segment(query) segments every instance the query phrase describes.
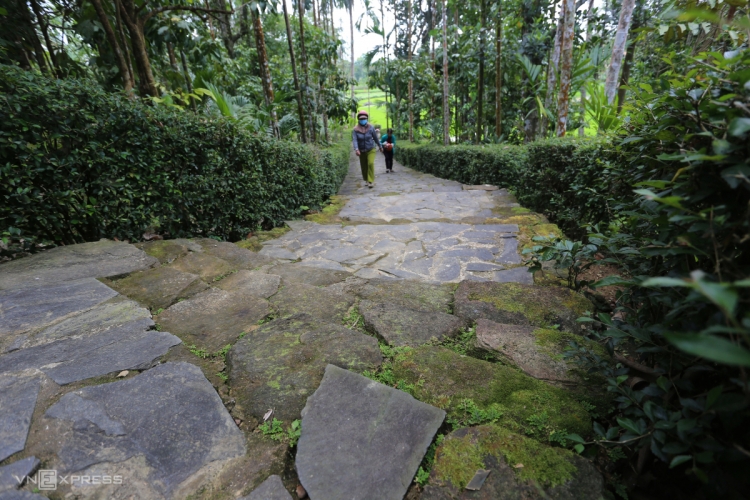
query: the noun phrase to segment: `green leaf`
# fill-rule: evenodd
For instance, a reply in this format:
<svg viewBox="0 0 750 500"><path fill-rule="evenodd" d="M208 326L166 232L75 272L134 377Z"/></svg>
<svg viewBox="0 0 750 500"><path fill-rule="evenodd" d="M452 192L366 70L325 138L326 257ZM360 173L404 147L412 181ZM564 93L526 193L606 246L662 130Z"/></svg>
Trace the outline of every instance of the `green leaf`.
<svg viewBox="0 0 750 500"><path fill-rule="evenodd" d="M580 435L576 434L567 434L565 438L571 441L578 443L585 444L585 441Z"/></svg>
<svg viewBox="0 0 750 500"><path fill-rule="evenodd" d="M573 448L577 453L581 454L584 450L585 448L583 444L576 444Z"/></svg>
<svg viewBox="0 0 750 500"><path fill-rule="evenodd" d="M732 120L729 125L727 130L730 135L737 137L743 138L746 133L750 130L750 118L738 117Z"/></svg>
<svg viewBox="0 0 750 500"><path fill-rule="evenodd" d="M698 334L686 334L666 333L664 335L667 340L681 350L689 354L720 363L735 366L750 367L750 351L747 350L723 338L714 336L706 336Z"/></svg>
<svg viewBox="0 0 750 500"><path fill-rule="evenodd" d="M640 435L641 432L638 426L632 420L625 418L616 418L619 425L628 431L636 435Z"/></svg>
<svg viewBox="0 0 750 500"><path fill-rule="evenodd" d="M634 284L634 282L630 280L627 280L615 275L616 276L609 276L597 281L589 286L595 289L600 287L609 286L626 286Z"/></svg>
<svg viewBox="0 0 750 500"><path fill-rule="evenodd" d="M727 284L711 282L701 278L700 276L696 275L694 288L705 297L720 308L725 315L732 316L738 300L738 293Z"/></svg>
<svg viewBox="0 0 750 500"><path fill-rule="evenodd" d="M692 283L685 280L673 278L665 277L656 277L654 278L650 278L641 283L641 287L693 287Z"/></svg>
<svg viewBox="0 0 750 500"><path fill-rule="evenodd" d="M672 468L676 467L683 463L688 461L692 459L691 455L676 455L672 460L669 467Z"/></svg>

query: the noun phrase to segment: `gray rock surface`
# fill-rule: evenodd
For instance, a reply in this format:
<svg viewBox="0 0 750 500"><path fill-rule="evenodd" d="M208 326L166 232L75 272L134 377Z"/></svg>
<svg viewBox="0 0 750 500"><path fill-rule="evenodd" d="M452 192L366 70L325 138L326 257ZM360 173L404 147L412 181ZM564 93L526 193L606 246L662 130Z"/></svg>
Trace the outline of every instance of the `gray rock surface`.
<svg viewBox="0 0 750 500"><path fill-rule="evenodd" d="M48 343L14 351L0 356L0 374L31 368L40 369L58 384L62 385L127 369L141 369L150 367L156 359L165 354L169 348L180 343L180 339L166 332L146 331L138 321L120 325L103 332L87 336L66 338Z"/></svg>
<svg viewBox="0 0 750 500"><path fill-rule="evenodd" d="M183 272L198 275L203 280L209 283L229 274L237 268L225 260L205 253L191 252L186 255L177 259L170 264L171 267Z"/></svg>
<svg viewBox="0 0 750 500"><path fill-rule="evenodd" d="M308 396L314 392L323 376L326 365L333 364L359 372L375 369L383 360L376 340L372 337L305 314L300 314L291 317L272 321L251 332L237 342L228 353L227 359L232 393L246 413L260 419L269 409L273 409L275 417L289 422L298 418Z"/></svg>
<svg viewBox="0 0 750 500"><path fill-rule="evenodd" d="M394 500L403 498L434 436L444 419L444 411L416 400L409 395L333 365L328 365L319 388L308 400L302 414L302 432L296 457L296 466L300 481L311 498Z"/></svg>
<svg viewBox="0 0 750 500"><path fill-rule="evenodd" d="M280 477L277 475L272 475L267 479L247 496L241 498L240 500L292 500L292 496L288 493L284 487Z"/></svg>
<svg viewBox="0 0 750 500"><path fill-rule="evenodd" d="M353 288L353 292L360 297L374 302L398 305L407 308L421 311L450 312L450 307L453 300L453 294L450 285L433 284L415 281L398 281L375 279Z"/></svg>
<svg viewBox="0 0 750 500"><path fill-rule="evenodd" d="M422 311L405 308L395 304L383 304L365 300L360 303L359 310L363 316L366 329L374 333L391 346L416 346L424 344L433 339L439 340L456 335L462 327L466 325L464 321L455 316L440 312L434 312Z"/></svg>
<svg viewBox="0 0 750 500"><path fill-rule="evenodd" d="M494 273L494 281L501 283L512 282L530 285L534 285L533 274L525 267L519 267L512 269L498 271Z"/></svg>
<svg viewBox="0 0 750 500"><path fill-rule="evenodd" d="M79 280L42 286L0 291L0 341L4 338L48 326L67 317L87 310L117 295L115 291L93 278L87 278ZM0 265L0 276L4 270Z"/></svg>
<svg viewBox="0 0 750 500"><path fill-rule="evenodd" d="M118 497L125 493L136 494L140 498L187 496L178 494L183 483L189 481L195 491L208 478L245 453L244 437L224 407L217 393L198 368L186 363L166 363L127 380L102 385L85 387L65 395L45 413L47 423L55 432L54 437L43 444L53 455L49 465L62 473L82 473L94 471L128 472L119 492L107 489L107 497ZM99 488L100 497L107 486Z"/></svg>
<svg viewBox="0 0 750 500"><path fill-rule="evenodd" d="M201 246L206 254L219 258L229 263L236 269L240 269L251 270L275 262L274 259L265 256L240 247L231 242L222 242L207 238L194 240Z"/></svg>
<svg viewBox="0 0 750 500"><path fill-rule="evenodd" d="M39 465L40 461L34 456L19 460L10 464L0 467L0 492L17 489L23 484L26 477L31 475Z"/></svg>
<svg viewBox="0 0 750 500"><path fill-rule="evenodd" d="M283 287L270 299L281 317L289 316L300 313L305 313L321 319L336 322L340 322L354 302L356 298L349 294L328 290L314 286L301 283L289 283Z"/></svg>
<svg viewBox="0 0 750 500"><path fill-rule="evenodd" d="M205 290L208 286L197 275L183 272L167 266L160 267L132 274L125 278L108 283L114 289L124 295L129 297L154 310L167 308L178 300L188 298Z"/></svg>
<svg viewBox="0 0 750 500"><path fill-rule="evenodd" d="M169 331L181 338L188 345L194 344L213 353L232 343L242 334L270 314L271 310L267 300L242 291L229 292L212 288L189 299L175 304L160 314L155 320L163 330Z"/></svg>
<svg viewBox="0 0 750 500"><path fill-rule="evenodd" d="M134 244L137 248L141 249L149 255L158 259L161 264L168 264L185 255L190 251L202 251L202 248L189 240L179 239L181 240L159 240Z"/></svg>
<svg viewBox="0 0 750 500"><path fill-rule="evenodd" d="M343 281L352 275L345 271L340 271L316 268L298 264L291 264L290 263L277 265L269 269L269 273L281 276L285 282L291 282L302 283L315 286L326 286Z"/></svg>
<svg viewBox="0 0 750 500"><path fill-rule="evenodd" d="M17 373L0 375L0 430L0 461L24 449L31 421L40 387L40 377L36 373L29 372L21 374Z"/></svg>
<svg viewBox="0 0 750 500"><path fill-rule="evenodd" d="M281 281L280 276L272 274L267 274L255 271L241 270L215 283L215 286L227 291L242 291L258 297L268 298L277 292Z"/></svg>
<svg viewBox="0 0 750 500"><path fill-rule="evenodd" d="M47 497L37 494L26 491L14 491L10 491L0 492L0 500L46 500Z"/></svg>
<svg viewBox="0 0 750 500"><path fill-rule="evenodd" d="M132 245L126 243L107 240L101 240L97 242L58 247L27 257L0 264L0 290L36 287L53 283L58 283L87 278L113 277L149 268L157 264L158 260Z"/></svg>

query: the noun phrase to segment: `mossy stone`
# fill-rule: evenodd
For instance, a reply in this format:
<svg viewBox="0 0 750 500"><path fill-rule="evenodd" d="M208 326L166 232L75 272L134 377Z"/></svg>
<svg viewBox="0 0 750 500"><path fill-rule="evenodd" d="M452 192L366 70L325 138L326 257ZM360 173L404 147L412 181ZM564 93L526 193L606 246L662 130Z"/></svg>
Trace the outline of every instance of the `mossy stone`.
<svg viewBox="0 0 750 500"><path fill-rule="evenodd" d="M243 248L233 243L218 241L208 238L194 240L200 245L205 253L223 260L227 262L235 269L242 269L251 270L266 265L273 264L275 260L267 256L259 254L248 249Z"/></svg>
<svg viewBox="0 0 750 500"><path fill-rule="evenodd" d="M268 270L269 273L281 276L285 283L302 283L314 286L327 286L341 282L352 276L350 272L306 266L298 263L285 263L276 265Z"/></svg>
<svg viewBox="0 0 750 500"><path fill-rule="evenodd" d="M417 281L405 280L375 279L353 288L353 292L360 297L376 303L385 303L398 305L405 308L421 311L430 311L450 313L453 300L452 293L455 285L447 284L434 284Z"/></svg>
<svg viewBox="0 0 750 500"><path fill-rule="evenodd" d="M436 451L435 463L431 473L429 485L425 489L422 499L427 500L449 499L518 500L536 499L571 500L600 500L603 490L603 481L601 476L589 462L567 450L550 447L495 425L484 425L476 427L459 429L448 435ZM479 469L492 470L479 492L471 492L463 489Z"/></svg>
<svg viewBox="0 0 750 500"><path fill-rule="evenodd" d="M291 317L272 321L249 333L236 343L229 352L227 357L232 393L244 413L260 420L268 410L273 409L275 417L288 422L298 418L307 399L318 387L328 364L360 373L366 370L373 370L382 363L382 357L376 340L372 337L305 314L299 314Z"/></svg>
<svg viewBox="0 0 750 500"><path fill-rule="evenodd" d="M422 346L408 351L394 360L393 371L396 379L415 385L415 394L418 399L446 410L451 418L460 419L462 415L461 402L467 399L471 400L481 409L486 409L493 405L501 411L500 423L512 429L521 431L545 441L551 431L564 431L586 435L590 433L592 427L590 416L579 401L565 390L535 379L514 368L461 355L441 346Z"/></svg>
<svg viewBox="0 0 750 500"><path fill-rule="evenodd" d="M277 309L280 317L285 317L300 313L305 313L318 318L334 322L340 322L344 317L349 309L355 303L355 297L349 294L325 289L301 283L288 283L269 299Z"/></svg>
<svg viewBox="0 0 750 500"><path fill-rule="evenodd" d="M190 252L186 255L175 260L170 266L180 271L198 275L203 280L210 283L227 275L237 269L227 261L205 253Z"/></svg>
<svg viewBox="0 0 750 500"><path fill-rule="evenodd" d="M180 299L186 299L205 290L208 286L197 275L183 272L173 268L164 266L132 274L126 278L108 283L110 287L147 307L154 309L167 308Z"/></svg>
<svg viewBox="0 0 750 500"><path fill-rule="evenodd" d="M580 334L582 330L576 319L594 308L584 296L564 288L556 287L544 287L514 283L502 283L465 281L459 284L455 294L455 314L468 320L488 319L498 323L524 325L547 328L557 324L563 330Z"/></svg>
<svg viewBox="0 0 750 500"><path fill-rule="evenodd" d="M189 246L190 240L156 240L154 241L136 243L134 246L141 249L147 254L158 259L161 264L167 264L172 262L178 258L187 255L190 250ZM196 244L193 249L200 251Z"/></svg>

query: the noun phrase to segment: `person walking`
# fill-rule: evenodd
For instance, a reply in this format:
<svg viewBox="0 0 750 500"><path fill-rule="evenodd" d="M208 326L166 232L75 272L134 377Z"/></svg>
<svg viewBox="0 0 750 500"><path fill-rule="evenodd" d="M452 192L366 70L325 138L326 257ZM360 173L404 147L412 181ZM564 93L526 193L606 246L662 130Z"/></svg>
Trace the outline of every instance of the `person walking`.
<svg viewBox="0 0 750 500"><path fill-rule="evenodd" d="M383 152L385 157L386 169L386 173L393 173L393 162L395 149L396 139L395 135L393 133L393 128L388 128L386 134L382 136L380 140Z"/></svg>
<svg viewBox="0 0 750 500"><path fill-rule="evenodd" d="M374 187L374 165L376 153L376 148L383 151L373 126L369 124L369 114L365 111L360 111L357 115L358 124L354 127L352 134L352 143L356 154L359 158L363 179L369 188Z"/></svg>

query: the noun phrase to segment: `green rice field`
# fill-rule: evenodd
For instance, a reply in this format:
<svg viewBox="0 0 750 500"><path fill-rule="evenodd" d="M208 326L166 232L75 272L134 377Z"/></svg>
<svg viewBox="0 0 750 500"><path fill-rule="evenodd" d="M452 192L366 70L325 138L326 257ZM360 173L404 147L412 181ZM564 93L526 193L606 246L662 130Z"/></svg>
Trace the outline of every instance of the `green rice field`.
<svg viewBox="0 0 750 500"><path fill-rule="evenodd" d="M358 109L367 111L370 116L370 123L383 129L386 127L386 110L384 106L385 99L385 95L383 91L379 89L369 89L365 87L363 88L355 88L355 96L359 102Z"/></svg>

